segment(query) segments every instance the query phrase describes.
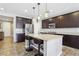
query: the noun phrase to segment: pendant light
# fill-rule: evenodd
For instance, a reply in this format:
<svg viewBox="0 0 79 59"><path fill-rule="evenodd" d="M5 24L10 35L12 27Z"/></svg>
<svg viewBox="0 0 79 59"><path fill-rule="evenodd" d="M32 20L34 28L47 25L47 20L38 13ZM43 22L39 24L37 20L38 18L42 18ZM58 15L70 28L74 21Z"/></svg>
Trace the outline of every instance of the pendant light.
<svg viewBox="0 0 79 59"><path fill-rule="evenodd" d="M36 19L35 18L35 7L32 7L33 11L34 16L33 14L33 21L32 19L33 23L33 25Z"/></svg>
<svg viewBox="0 0 79 59"><path fill-rule="evenodd" d="M33 7L33 15L34 13L33 19L35 16L35 7Z"/></svg>
<svg viewBox="0 0 79 59"><path fill-rule="evenodd" d="M40 4L41 3L37 3L38 7L38 12L37 21L37 23L40 18L40 13L39 15L40 8L39 10Z"/></svg>
<svg viewBox="0 0 79 59"><path fill-rule="evenodd" d="M46 2L45 9L45 18L49 17L48 16L49 11L47 9L47 4Z"/></svg>

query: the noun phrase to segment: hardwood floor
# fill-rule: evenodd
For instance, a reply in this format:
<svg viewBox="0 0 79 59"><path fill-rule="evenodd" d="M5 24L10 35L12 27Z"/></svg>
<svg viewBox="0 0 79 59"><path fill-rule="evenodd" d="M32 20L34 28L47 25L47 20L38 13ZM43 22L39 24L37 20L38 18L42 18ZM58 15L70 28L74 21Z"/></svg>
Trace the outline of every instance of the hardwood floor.
<svg viewBox="0 0 79 59"><path fill-rule="evenodd" d="M12 38L10 37L6 37L6 39L5 37L3 41L0 41L0 55L7 56L11 56L24 55L25 50L24 47L24 42L20 43L13 43Z"/></svg>
<svg viewBox="0 0 79 59"><path fill-rule="evenodd" d="M25 43L24 42L20 43L13 43L12 38L10 37L6 37L6 39L5 37L3 41L0 41L0 56L31 56L36 55L34 54L38 52L34 49L33 51L29 52L25 51ZM63 52L61 56L79 56L79 49L71 48L72 47L63 46L63 51L62 49Z"/></svg>
<svg viewBox="0 0 79 59"><path fill-rule="evenodd" d="M61 51L63 51L62 56L79 56L79 49L72 48L67 46L63 46L63 50Z"/></svg>

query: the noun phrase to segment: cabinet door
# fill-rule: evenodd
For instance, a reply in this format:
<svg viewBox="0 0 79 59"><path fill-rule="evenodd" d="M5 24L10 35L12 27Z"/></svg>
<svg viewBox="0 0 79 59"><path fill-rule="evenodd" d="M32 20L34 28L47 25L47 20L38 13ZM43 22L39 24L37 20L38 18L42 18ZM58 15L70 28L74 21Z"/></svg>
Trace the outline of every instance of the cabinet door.
<svg viewBox="0 0 79 59"><path fill-rule="evenodd" d="M79 27L79 12L75 12L77 13L72 13L71 16L71 23L72 27Z"/></svg>
<svg viewBox="0 0 79 59"><path fill-rule="evenodd" d="M16 28L23 28L23 22L22 18L18 17L16 17Z"/></svg>
<svg viewBox="0 0 79 59"><path fill-rule="evenodd" d="M50 28L48 27L49 21L48 20L43 20L42 23L42 28Z"/></svg>
<svg viewBox="0 0 79 59"><path fill-rule="evenodd" d="M16 28L24 28L24 25L27 24L31 24L32 22L32 20L30 19L20 17L16 17Z"/></svg>
<svg viewBox="0 0 79 59"><path fill-rule="evenodd" d="M64 35L63 39L63 43L64 45L69 46L75 48L79 48L79 37L78 36L70 35Z"/></svg>
<svg viewBox="0 0 79 59"><path fill-rule="evenodd" d="M25 40L25 34L23 33L19 34L17 34L17 42L24 42Z"/></svg>
<svg viewBox="0 0 79 59"><path fill-rule="evenodd" d="M75 48L79 48L79 37L77 36L72 36L71 45L71 47Z"/></svg>
<svg viewBox="0 0 79 59"><path fill-rule="evenodd" d="M63 43L64 45L71 46L71 37L67 35L64 35L63 39Z"/></svg>
<svg viewBox="0 0 79 59"><path fill-rule="evenodd" d="M32 20L30 20L32 19L22 18L23 19L23 23L26 24L31 24L32 22Z"/></svg>

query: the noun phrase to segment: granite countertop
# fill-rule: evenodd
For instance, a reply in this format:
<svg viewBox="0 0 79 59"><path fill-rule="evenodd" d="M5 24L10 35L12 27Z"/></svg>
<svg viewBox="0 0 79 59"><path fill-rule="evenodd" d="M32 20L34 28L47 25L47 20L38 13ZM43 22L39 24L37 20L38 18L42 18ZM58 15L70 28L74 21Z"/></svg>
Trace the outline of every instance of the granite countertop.
<svg viewBox="0 0 79 59"><path fill-rule="evenodd" d="M57 35L45 34L29 34L27 35L38 39L45 40L51 40L60 38L64 37L61 35Z"/></svg>

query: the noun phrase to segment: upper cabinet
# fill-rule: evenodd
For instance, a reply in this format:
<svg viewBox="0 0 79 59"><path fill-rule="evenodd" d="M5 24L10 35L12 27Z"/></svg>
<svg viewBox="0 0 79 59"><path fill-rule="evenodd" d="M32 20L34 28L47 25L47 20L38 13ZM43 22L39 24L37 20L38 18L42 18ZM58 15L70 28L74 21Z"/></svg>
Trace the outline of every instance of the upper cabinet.
<svg viewBox="0 0 79 59"><path fill-rule="evenodd" d="M27 24L31 24L32 22L32 20L30 19L20 17L16 17L16 28L24 28L24 25Z"/></svg>
<svg viewBox="0 0 79 59"><path fill-rule="evenodd" d="M18 17L16 17L16 28L22 28L23 27L23 23L22 18Z"/></svg>
<svg viewBox="0 0 79 59"><path fill-rule="evenodd" d="M52 20L50 22L49 19L44 20L42 22L42 28L48 28L50 26L47 24L54 23L55 23L55 27L58 28L75 28L79 27L79 12L77 12L79 11L75 12L63 15L51 18ZM45 21L47 20L49 21Z"/></svg>
<svg viewBox="0 0 79 59"><path fill-rule="evenodd" d="M42 23L42 27L44 28L48 28L49 21L47 20L43 20Z"/></svg>
<svg viewBox="0 0 79 59"><path fill-rule="evenodd" d="M30 24L32 23L32 20L31 19L23 18L22 18L24 24L27 24L25 23Z"/></svg>

